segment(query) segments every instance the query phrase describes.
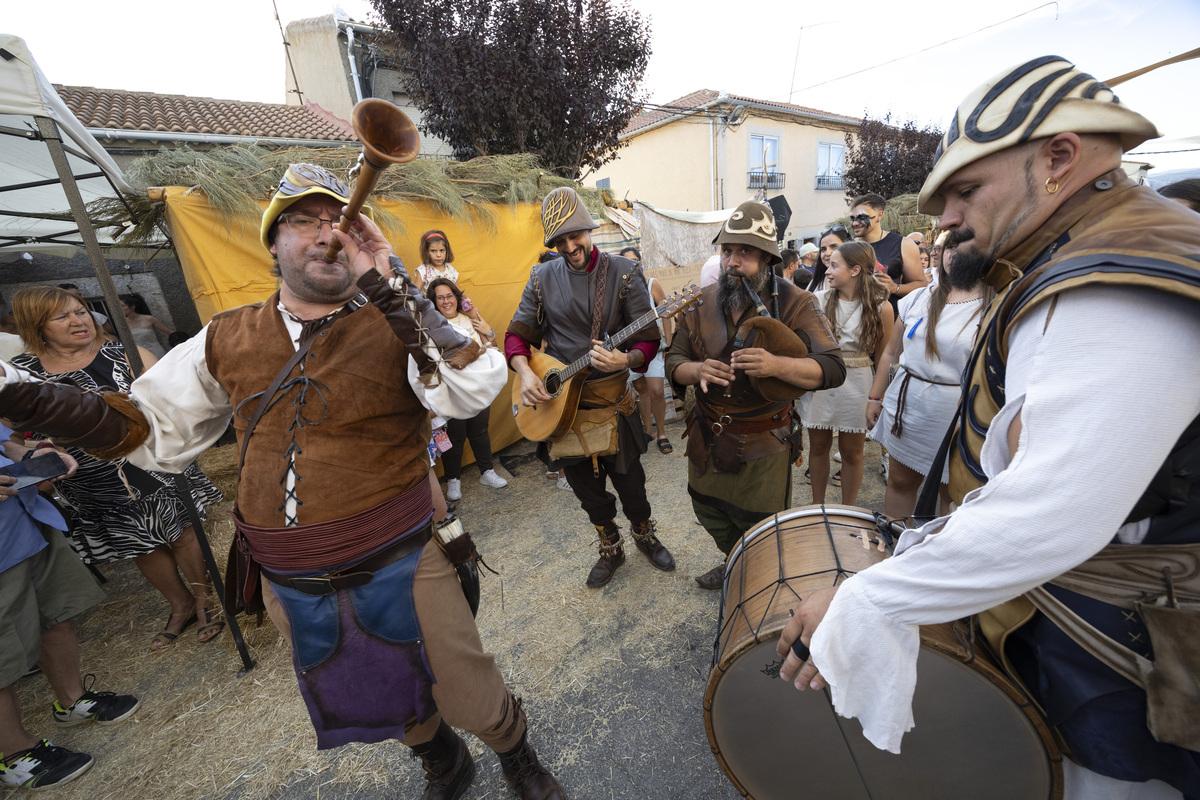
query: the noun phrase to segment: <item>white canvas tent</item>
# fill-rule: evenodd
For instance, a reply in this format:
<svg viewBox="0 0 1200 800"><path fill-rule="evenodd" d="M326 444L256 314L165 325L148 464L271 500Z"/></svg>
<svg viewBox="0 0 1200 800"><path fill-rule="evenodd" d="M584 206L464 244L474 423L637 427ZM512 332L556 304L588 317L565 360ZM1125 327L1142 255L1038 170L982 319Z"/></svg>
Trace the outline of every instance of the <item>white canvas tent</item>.
<svg viewBox="0 0 1200 800"><path fill-rule="evenodd" d="M119 308L117 293L105 259L105 248L112 257L127 257L127 251L113 252L113 240L107 232L98 233L88 215L87 203L94 199L134 193L111 158L62 101L36 63L22 38L0 33L0 260L19 258L22 253L39 253L71 258L81 246L87 252L109 309ZM185 480L177 474L174 485L188 512L219 597L224 597L220 574ZM110 319L125 346L126 355L135 373L141 373L142 363L123 314L114 314ZM231 613L226 617L243 663L242 675L254 666L236 621Z"/></svg>
<svg viewBox="0 0 1200 800"><path fill-rule="evenodd" d="M0 33L0 260L9 261L27 252L71 257L94 238L99 247L106 250L115 245L108 231L94 232L83 207L98 197L117 197L119 192L132 193L119 168L63 102L31 56L24 41L16 36ZM78 195L78 203L72 202L72 194Z"/></svg>

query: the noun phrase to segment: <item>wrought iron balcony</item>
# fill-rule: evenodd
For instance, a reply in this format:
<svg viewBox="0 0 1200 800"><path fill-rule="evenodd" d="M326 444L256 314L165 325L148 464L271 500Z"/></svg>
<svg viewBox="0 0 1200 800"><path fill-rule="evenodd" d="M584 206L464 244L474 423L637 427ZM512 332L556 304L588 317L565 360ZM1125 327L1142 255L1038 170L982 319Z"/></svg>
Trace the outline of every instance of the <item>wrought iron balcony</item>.
<svg viewBox="0 0 1200 800"><path fill-rule="evenodd" d="M844 190L844 180L842 175L817 175L815 178L815 188L818 190Z"/></svg>
<svg viewBox="0 0 1200 800"><path fill-rule="evenodd" d="M758 171L751 171L747 173L747 188L760 188L776 190L785 188L785 173L770 171L765 173L759 169Z"/></svg>

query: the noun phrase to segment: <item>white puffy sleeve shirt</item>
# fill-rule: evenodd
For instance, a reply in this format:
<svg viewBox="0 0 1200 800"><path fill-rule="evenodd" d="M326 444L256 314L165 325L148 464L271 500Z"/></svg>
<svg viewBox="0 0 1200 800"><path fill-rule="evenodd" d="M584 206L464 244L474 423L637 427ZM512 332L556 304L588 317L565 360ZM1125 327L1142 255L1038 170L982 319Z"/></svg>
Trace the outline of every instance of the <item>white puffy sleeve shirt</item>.
<svg viewBox="0 0 1200 800"><path fill-rule="evenodd" d="M980 458L989 482L970 494L954 513L903 535L895 556L844 582L811 641L812 658L831 687L833 704L840 715L859 718L868 739L878 748L900 753L901 736L915 725L912 710L920 625L947 622L994 607L1082 563L1117 537L1134 544L1145 535L1145 524L1121 525L1188 423L1200 413L1200 305L1150 288L1087 287L1062 293L1057 303L1043 302L1018 323L1011 336L1005 388L1007 401L992 424ZM1019 414L1022 425L1016 454L1009 452L1006 433Z"/></svg>

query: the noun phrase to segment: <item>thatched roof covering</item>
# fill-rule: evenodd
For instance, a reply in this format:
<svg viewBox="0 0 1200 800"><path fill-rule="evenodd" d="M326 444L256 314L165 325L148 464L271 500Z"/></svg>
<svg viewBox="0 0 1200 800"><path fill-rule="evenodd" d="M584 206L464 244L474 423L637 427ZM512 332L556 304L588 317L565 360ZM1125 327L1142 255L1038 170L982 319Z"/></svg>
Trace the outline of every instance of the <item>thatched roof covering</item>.
<svg viewBox="0 0 1200 800"><path fill-rule="evenodd" d="M126 171L127 180L141 191L157 186L184 186L203 193L216 211L228 221L240 216L256 217L262 213L257 201L267 201L289 164L303 162L321 165L340 175L348 174L360 151L347 147L270 149L250 144L202 152L190 148L164 149L134 161ZM490 225L492 204L538 203L553 188L569 184L578 190L594 216L604 216L599 190L587 189L542 168L533 155L499 155L463 161L420 159L384 170L373 195L401 202L426 201L455 218L474 218ZM165 208L142 194L131 199L136 218L120 241L130 246L161 239L154 229L164 222ZM123 203L114 201L97 205L90 210L108 224L119 229L129 217ZM401 228L398 220L385 220Z"/></svg>

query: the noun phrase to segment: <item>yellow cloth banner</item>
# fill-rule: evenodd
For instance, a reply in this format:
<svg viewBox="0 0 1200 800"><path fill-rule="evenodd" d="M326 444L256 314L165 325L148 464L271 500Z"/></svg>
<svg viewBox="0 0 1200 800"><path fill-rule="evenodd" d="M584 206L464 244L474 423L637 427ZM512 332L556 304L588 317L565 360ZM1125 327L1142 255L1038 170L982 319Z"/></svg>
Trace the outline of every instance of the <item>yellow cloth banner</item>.
<svg viewBox="0 0 1200 800"><path fill-rule="evenodd" d="M419 244L421 235L432 228L445 232L455 257L453 264L460 274L459 286L497 333L497 346L503 347L503 334L518 304L531 269L543 249L539 205L525 204L513 209L506 205L488 205L493 224L480 214L472 221L452 219L426 202L406 203L371 201L371 205L389 213L402 223L403 229L385 228L389 241L412 275L420 263ZM273 257L261 247L258 220L248 220L229 226L209 206L203 194L171 186L162 193L167 207L166 217L189 290L204 324L218 312L266 299L277 289L277 280L270 274ZM511 381L493 403L489 424L494 452L521 438L514 422L510 401ZM468 448L464 464L474 461Z"/></svg>

